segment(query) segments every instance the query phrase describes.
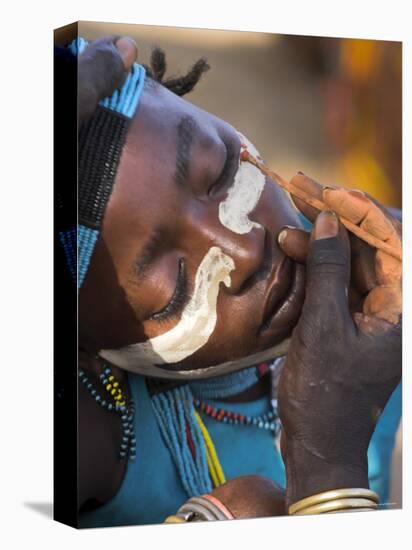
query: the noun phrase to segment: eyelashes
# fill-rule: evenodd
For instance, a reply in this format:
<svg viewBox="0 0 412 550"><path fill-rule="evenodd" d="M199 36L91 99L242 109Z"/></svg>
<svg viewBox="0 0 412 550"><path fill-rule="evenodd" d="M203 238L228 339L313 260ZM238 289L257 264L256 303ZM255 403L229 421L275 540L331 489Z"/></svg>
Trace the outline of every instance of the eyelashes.
<svg viewBox="0 0 412 550"><path fill-rule="evenodd" d="M188 282L186 268L184 259L180 257L179 261L178 274L176 287L172 297L168 304L161 310L151 315L150 320L154 320L158 322L167 321L179 314L189 300L188 291Z"/></svg>

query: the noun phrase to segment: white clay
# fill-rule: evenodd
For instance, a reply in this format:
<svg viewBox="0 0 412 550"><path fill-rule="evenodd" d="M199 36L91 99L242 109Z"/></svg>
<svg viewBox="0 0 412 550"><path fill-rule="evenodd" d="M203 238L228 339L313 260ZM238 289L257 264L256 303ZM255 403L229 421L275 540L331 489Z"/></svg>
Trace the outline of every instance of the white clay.
<svg viewBox="0 0 412 550"><path fill-rule="evenodd" d="M239 168L235 176L234 181L228 192L226 199L219 206L219 219L223 226L238 234L244 234L249 232L255 227L261 227L261 225L249 219L248 215L253 211L259 200L265 185L265 177L258 168L248 162L239 162ZM246 145L249 152L256 157L260 156L255 147L243 135L239 133L241 141Z"/></svg>
<svg viewBox="0 0 412 550"><path fill-rule="evenodd" d="M101 350L100 355L112 363L122 368L136 372L136 367L149 367L153 365L167 363L177 363L189 357L206 344L215 328L217 317L217 300L220 286L222 282L229 288L231 284L230 272L235 269L234 261L218 247L212 247L204 257L197 270L194 289L192 298L184 309L180 320L177 325L165 333L141 343L134 344L114 350Z"/></svg>

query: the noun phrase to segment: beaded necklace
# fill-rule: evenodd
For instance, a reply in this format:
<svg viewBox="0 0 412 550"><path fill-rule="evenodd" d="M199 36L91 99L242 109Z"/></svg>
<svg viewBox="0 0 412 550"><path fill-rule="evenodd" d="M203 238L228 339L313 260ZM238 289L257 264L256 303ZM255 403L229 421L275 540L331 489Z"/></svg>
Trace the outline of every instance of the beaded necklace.
<svg viewBox="0 0 412 550"><path fill-rule="evenodd" d="M106 399L102 397L94 386L89 380L83 369L79 369L78 377L93 398L101 407L120 416L122 427L122 439L119 455L121 459L129 458L134 461L136 454L136 439L134 433L134 418L135 410L134 403L132 399L128 403L119 383L106 363L102 363L102 372L99 377L101 382L104 385L107 395Z"/></svg>
<svg viewBox="0 0 412 550"><path fill-rule="evenodd" d="M273 431L277 435L280 430L280 422L277 413L277 408L273 407L265 414L256 416L242 415L239 413L224 409L215 407L205 402L195 398L193 401L195 407L197 411L203 413L219 422L235 425L253 426L257 428Z"/></svg>
<svg viewBox="0 0 412 550"><path fill-rule="evenodd" d="M273 431L275 438L280 431L281 425L278 415L277 386L282 358L278 358L269 365L260 365L269 368L271 379L271 391L270 410L262 415L254 416L245 415L222 408L218 408L205 401L204 398L217 399L234 395L249 387L259 379L256 366L218 379L208 381L200 381L190 385L192 392L194 396L193 401L194 406L198 413L203 413L219 422L235 425L252 426L257 428Z"/></svg>

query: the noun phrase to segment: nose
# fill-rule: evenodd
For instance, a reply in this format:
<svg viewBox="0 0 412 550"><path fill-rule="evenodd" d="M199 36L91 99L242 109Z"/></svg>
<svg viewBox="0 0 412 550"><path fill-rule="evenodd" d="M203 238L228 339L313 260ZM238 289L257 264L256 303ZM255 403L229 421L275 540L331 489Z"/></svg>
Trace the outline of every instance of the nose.
<svg viewBox="0 0 412 550"><path fill-rule="evenodd" d="M230 294L240 294L244 292L263 276L267 266L269 249L267 239L267 233L264 227L260 225L252 228L248 233L238 234L222 225L217 215L211 215L210 210L206 212L197 212L195 219L191 217L187 220L190 226L185 233L190 236L190 246L191 250L195 249L200 260L212 246L217 246L234 261L235 268L231 273L231 286L224 289Z"/></svg>

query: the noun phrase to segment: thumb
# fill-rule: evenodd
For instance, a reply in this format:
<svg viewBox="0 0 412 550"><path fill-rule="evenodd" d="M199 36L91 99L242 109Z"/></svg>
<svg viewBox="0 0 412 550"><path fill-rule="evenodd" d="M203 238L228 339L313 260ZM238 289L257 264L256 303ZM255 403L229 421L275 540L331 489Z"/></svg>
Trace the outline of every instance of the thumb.
<svg viewBox="0 0 412 550"><path fill-rule="evenodd" d="M339 319L343 321L352 321L350 314L348 302L348 290L350 278L350 248L348 235L345 227L341 224L335 213L328 211L323 211L317 216L311 235L306 266L307 270L306 294L303 314L307 316L309 314L315 316L317 320L327 323L333 323Z"/></svg>

